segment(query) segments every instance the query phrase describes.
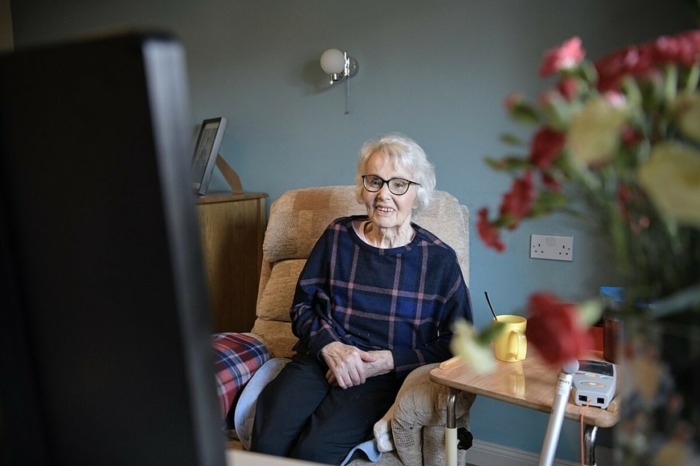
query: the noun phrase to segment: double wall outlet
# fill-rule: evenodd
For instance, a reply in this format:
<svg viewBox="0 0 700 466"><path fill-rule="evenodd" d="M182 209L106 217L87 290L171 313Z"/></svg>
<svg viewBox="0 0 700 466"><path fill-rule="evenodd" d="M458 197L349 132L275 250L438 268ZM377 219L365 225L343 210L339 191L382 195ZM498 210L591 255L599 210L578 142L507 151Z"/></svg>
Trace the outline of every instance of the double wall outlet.
<svg viewBox="0 0 700 466"><path fill-rule="evenodd" d="M530 254L530 258L537 259L544 259L564 261L573 261L573 236L558 236L531 234Z"/></svg>

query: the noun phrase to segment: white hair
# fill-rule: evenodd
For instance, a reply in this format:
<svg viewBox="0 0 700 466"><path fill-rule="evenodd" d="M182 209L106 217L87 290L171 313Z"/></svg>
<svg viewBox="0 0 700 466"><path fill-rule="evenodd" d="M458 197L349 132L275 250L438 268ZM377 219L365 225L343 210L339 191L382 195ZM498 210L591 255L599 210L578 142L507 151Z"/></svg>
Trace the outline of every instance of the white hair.
<svg viewBox="0 0 700 466"><path fill-rule="evenodd" d="M375 153L380 152L389 158L395 167L399 168L409 173L412 181L416 182L416 202L414 207L417 211L425 208L429 205L436 183L434 167L428 160L424 150L412 139L400 134L392 133L365 142L360 150L356 178L356 192L358 201L362 203L362 193L363 187L362 176L367 174L366 167L369 159Z"/></svg>

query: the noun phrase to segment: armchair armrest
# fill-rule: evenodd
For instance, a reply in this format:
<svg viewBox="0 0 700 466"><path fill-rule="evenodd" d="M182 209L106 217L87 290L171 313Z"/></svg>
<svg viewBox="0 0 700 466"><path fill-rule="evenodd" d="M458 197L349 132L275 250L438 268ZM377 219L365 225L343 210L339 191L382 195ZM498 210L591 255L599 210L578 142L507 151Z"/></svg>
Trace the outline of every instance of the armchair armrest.
<svg viewBox="0 0 700 466"><path fill-rule="evenodd" d="M379 423L390 422L392 435L397 454L405 466L420 466L424 464L444 464L444 429L447 417L446 408L449 388L433 383L429 377L429 372L439 364L429 364L416 369L407 377L398 394L394 404ZM460 392L456 402L457 427L469 427L469 411L476 395ZM375 426L375 437L377 433L377 426Z"/></svg>

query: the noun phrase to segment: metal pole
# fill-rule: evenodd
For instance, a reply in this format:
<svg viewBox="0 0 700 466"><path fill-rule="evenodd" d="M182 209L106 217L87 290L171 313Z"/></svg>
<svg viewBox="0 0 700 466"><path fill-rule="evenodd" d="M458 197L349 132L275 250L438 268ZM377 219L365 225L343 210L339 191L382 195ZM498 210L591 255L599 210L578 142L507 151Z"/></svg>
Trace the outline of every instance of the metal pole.
<svg viewBox="0 0 700 466"><path fill-rule="evenodd" d="M564 416L565 411L572 385L573 374L578 370L578 361L574 360L565 364L562 368L556 389L556 394L552 409L548 426L539 462L539 466L551 466L554 458Z"/></svg>
<svg viewBox="0 0 700 466"><path fill-rule="evenodd" d="M584 431L584 466L596 466L595 450L595 446L598 427L586 424Z"/></svg>
<svg viewBox="0 0 700 466"><path fill-rule="evenodd" d="M446 466L457 466L457 452L458 446L456 422L456 411L455 413L456 398L458 390L450 387L447 400L447 410L445 436Z"/></svg>

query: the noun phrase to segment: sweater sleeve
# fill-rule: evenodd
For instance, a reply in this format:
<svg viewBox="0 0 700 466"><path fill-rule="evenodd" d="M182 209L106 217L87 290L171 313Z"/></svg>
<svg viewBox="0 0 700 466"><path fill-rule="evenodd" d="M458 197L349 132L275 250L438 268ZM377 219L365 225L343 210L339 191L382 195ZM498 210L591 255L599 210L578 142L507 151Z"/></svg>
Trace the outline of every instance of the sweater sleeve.
<svg viewBox="0 0 700 466"><path fill-rule="evenodd" d="M332 315L329 281L328 253L331 241L327 230L321 237L314 247L301 273L296 287L294 299L290 312L293 333L300 340L294 349L301 352L306 352L320 359L320 352L323 347L332 342L341 340L337 332L342 330L333 322Z"/></svg>

